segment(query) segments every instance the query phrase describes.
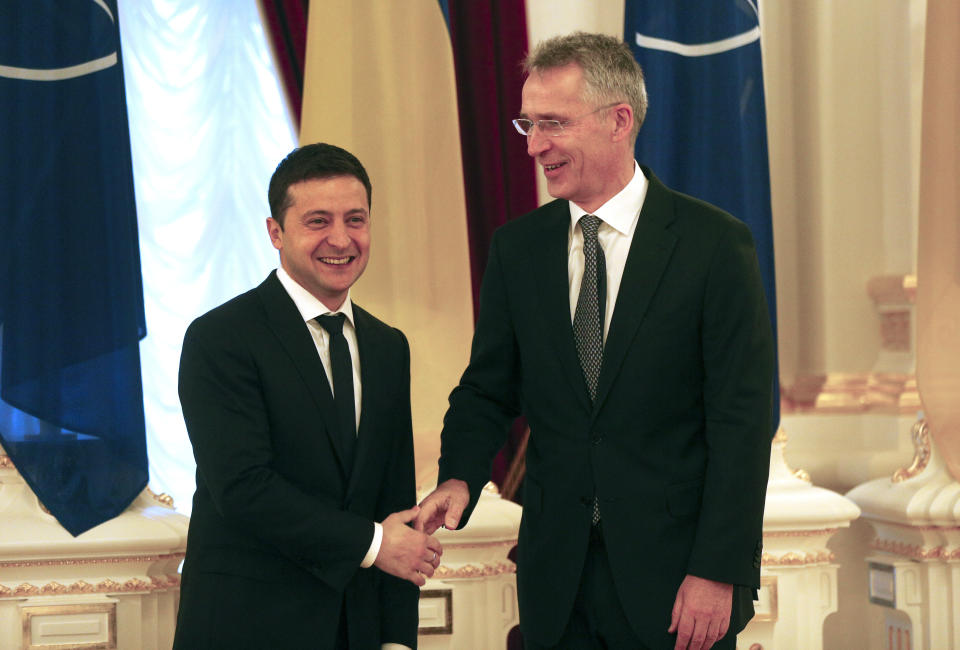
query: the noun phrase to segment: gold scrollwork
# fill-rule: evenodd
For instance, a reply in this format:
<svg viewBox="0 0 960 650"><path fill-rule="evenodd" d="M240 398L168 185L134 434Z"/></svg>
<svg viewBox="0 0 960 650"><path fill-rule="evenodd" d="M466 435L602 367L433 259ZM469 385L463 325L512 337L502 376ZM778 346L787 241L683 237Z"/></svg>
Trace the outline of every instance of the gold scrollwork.
<svg viewBox="0 0 960 650"><path fill-rule="evenodd" d="M891 482L898 483L911 478L921 473L927 466L929 462L931 454L931 445L929 431L927 423L925 419L921 419L913 424L911 431L911 437L913 442L915 454L910 466L896 470L891 479Z"/></svg>
<svg viewBox="0 0 960 650"><path fill-rule="evenodd" d="M146 490L150 497L162 504L170 508L174 508L174 501L173 497L165 493L158 494L154 492L147 486Z"/></svg>
<svg viewBox="0 0 960 650"><path fill-rule="evenodd" d="M763 553L761 557L761 566L799 566L828 563L835 561L835 555L830 551L826 550L822 550L817 552L800 553L794 552L789 552L783 555L777 556L767 553Z"/></svg>
<svg viewBox="0 0 960 650"><path fill-rule="evenodd" d="M4 454L0 454L0 469L14 469L14 466L10 457Z"/></svg>
<svg viewBox="0 0 960 650"><path fill-rule="evenodd" d="M920 545L913 545L902 542L897 542L889 540L878 539L871 542L871 547L878 550L918 560L924 560L943 559L946 555L944 547L940 546L934 547L924 547Z"/></svg>
<svg viewBox="0 0 960 650"><path fill-rule="evenodd" d="M467 564L455 569L442 565L437 568L433 576L434 579L469 578L477 578L497 576L516 572L516 566L511 562L503 562L496 564L486 564L479 566Z"/></svg>

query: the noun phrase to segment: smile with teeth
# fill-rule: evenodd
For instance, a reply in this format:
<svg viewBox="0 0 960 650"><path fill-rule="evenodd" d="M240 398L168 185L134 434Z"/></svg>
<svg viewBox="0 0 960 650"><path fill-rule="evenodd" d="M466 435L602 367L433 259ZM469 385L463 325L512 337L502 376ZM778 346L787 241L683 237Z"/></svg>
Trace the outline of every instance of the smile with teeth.
<svg viewBox="0 0 960 650"><path fill-rule="evenodd" d="M347 264L355 258L352 256L347 257L323 257L319 258L321 262L328 264L337 265L343 265Z"/></svg>
<svg viewBox="0 0 960 650"><path fill-rule="evenodd" d="M566 164L565 162L558 162L560 163L548 164L544 164L544 169L547 171L553 171L557 169Z"/></svg>

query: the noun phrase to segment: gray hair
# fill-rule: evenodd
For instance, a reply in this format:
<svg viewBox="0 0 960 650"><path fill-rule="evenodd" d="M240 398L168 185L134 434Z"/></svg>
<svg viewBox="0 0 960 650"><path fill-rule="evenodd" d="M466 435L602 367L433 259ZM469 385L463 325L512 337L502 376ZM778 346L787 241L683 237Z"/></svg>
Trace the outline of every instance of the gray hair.
<svg viewBox="0 0 960 650"><path fill-rule="evenodd" d="M595 106L615 102L625 102L631 105L634 115L633 137L635 138L644 120L648 103L643 72L626 43L619 39L608 35L579 32L555 37L539 42L522 63L527 74L565 66L572 63L578 64L583 72L585 83L584 99Z"/></svg>

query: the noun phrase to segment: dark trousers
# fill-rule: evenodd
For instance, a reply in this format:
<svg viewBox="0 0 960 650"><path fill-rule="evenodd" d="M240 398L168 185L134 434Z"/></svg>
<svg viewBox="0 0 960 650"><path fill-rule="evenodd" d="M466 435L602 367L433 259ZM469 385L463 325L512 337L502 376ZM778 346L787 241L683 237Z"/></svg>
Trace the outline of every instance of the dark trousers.
<svg viewBox="0 0 960 650"><path fill-rule="evenodd" d="M546 647L525 639L524 650L658 650L643 644L628 621L618 597L602 536L602 526L598 526L591 533L591 538L574 606L561 639L556 645ZM735 650L736 636L731 634L713 645L711 650ZM661 650L673 650L672 642L669 647ZM669 625L669 621L664 621L664 629Z"/></svg>

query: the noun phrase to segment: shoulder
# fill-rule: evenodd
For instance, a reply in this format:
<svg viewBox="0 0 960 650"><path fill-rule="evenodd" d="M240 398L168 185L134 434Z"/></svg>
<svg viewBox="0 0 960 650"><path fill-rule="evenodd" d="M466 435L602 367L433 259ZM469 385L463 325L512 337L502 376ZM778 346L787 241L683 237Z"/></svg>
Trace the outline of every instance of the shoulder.
<svg viewBox="0 0 960 650"><path fill-rule="evenodd" d="M208 335L221 336L228 332L236 332L244 330L264 320L267 308L264 303L264 292L273 293L278 289L286 295L275 276L272 272L265 281L260 285L234 297L222 304L213 308L195 319L187 329L187 335ZM271 280L276 283L277 287L271 287ZM276 298L282 299L283 295L277 295Z"/></svg>
<svg viewBox="0 0 960 650"><path fill-rule="evenodd" d="M752 236L748 226L735 216L713 204L670 188L662 183L648 168L642 167L649 183L643 211L647 212L648 206L671 224L669 225L685 236L706 242L716 242L728 238L752 240Z"/></svg>
<svg viewBox="0 0 960 650"><path fill-rule="evenodd" d="M359 335L378 339L387 342L401 344L407 347L407 340L402 331L386 323L358 305L354 302L353 309L355 325L358 331Z"/></svg>

